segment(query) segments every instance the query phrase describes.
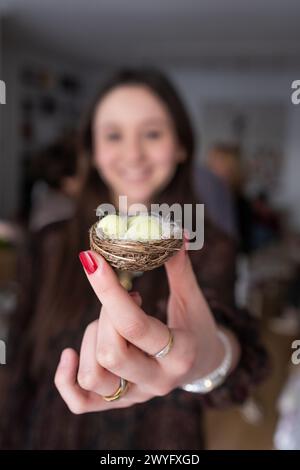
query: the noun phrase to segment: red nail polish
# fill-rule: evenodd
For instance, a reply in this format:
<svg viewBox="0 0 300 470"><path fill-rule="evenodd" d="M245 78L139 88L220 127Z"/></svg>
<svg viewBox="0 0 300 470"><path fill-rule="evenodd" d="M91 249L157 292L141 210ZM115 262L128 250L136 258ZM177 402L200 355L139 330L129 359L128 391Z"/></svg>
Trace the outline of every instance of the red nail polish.
<svg viewBox="0 0 300 470"><path fill-rule="evenodd" d="M88 274L92 274L97 270L98 266L96 261L92 255L91 252L87 251L80 252L79 257L79 258L84 268L87 272Z"/></svg>

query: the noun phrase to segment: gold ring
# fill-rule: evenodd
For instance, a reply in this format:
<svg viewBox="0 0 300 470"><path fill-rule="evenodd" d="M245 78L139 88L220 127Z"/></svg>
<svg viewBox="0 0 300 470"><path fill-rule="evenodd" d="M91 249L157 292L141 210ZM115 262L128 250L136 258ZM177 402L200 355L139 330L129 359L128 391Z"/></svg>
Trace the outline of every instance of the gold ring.
<svg viewBox="0 0 300 470"><path fill-rule="evenodd" d="M166 356L170 351L173 345L174 341L173 333L172 332L170 328L168 328L169 332L169 339L167 345L162 349L160 351L153 355L151 355L151 357L156 358L162 358Z"/></svg>
<svg viewBox="0 0 300 470"><path fill-rule="evenodd" d="M129 383L126 379L120 378L120 384L117 390L113 395L107 396L103 396L103 399L108 402L114 401L120 399L122 395L124 395L128 388L129 384Z"/></svg>

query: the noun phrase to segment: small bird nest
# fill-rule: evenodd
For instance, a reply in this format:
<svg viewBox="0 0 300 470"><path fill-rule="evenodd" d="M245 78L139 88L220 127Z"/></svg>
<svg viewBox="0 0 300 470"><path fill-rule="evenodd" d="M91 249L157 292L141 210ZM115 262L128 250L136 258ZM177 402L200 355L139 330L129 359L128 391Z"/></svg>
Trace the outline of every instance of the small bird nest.
<svg viewBox="0 0 300 470"><path fill-rule="evenodd" d="M132 272L139 271L148 271L156 268L162 265L182 247L182 232L180 228L181 238L178 237L178 226L177 229L177 236L172 236L168 238L163 238L152 240L136 240L109 238L101 235L97 226L97 222L89 229L90 242L90 246L92 250L101 255L114 267L120 270Z"/></svg>

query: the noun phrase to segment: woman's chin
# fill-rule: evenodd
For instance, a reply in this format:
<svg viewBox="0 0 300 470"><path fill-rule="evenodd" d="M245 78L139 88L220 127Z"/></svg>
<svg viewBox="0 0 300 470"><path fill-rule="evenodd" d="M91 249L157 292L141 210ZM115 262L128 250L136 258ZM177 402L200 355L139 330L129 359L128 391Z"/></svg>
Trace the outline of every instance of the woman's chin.
<svg viewBox="0 0 300 470"><path fill-rule="evenodd" d="M136 203L148 205L151 201L152 199L152 192L148 192L136 191L128 193L128 192L124 191L123 195L127 196L127 202L129 205L132 204L136 204Z"/></svg>

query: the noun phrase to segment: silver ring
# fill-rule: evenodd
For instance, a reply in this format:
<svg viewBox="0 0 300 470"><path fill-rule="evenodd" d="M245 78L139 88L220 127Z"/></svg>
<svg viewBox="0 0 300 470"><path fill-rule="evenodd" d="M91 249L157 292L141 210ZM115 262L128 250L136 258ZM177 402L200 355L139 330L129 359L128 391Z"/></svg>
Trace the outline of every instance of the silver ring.
<svg viewBox="0 0 300 470"><path fill-rule="evenodd" d="M153 355L151 355L151 357L156 358L162 358L166 356L170 351L173 345L174 339L172 331L169 328L169 339L167 345L161 350L155 354Z"/></svg>

